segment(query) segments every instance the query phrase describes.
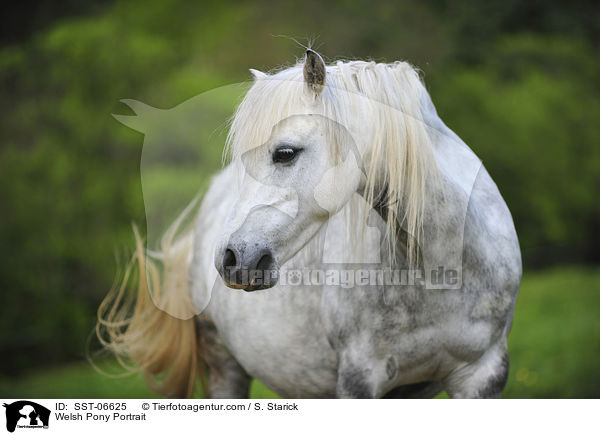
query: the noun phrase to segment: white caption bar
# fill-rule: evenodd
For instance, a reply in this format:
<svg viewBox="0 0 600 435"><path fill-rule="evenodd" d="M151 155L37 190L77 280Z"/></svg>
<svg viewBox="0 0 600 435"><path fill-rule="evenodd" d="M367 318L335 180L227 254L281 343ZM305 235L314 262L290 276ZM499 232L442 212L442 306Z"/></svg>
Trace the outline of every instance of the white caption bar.
<svg viewBox="0 0 600 435"><path fill-rule="evenodd" d="M158 399L138 400L104 400L84 399L70 400L32 399L4 399L3 423L8 431L19 435L36 434L112 434L167 433L173 429L184 430L188 433L261 433L352 433L456 433L465 434L548 433L585 433L598 430L595 418L600 400L437 400L427 401L405 400L181 400Z"/></svg>

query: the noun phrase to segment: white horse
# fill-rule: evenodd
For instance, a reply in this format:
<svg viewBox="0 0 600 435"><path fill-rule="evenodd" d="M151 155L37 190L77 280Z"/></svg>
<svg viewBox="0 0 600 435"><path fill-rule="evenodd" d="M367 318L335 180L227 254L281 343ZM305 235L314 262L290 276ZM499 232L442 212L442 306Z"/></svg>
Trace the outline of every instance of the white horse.
<svg viewBox="0 0 600 435"><path fill-rule="evenodd" d="M157 264L146 256L139 236L136 256L139 279L136 298L127 300L126 281L109 295L99 310L99 337L119 356L130 357L148 375L160 375L161 382L147 376L153 386L167 396L191 396L199 376L212 397L248 397L250 381L254 377L282 396L360 398L403 397L432 397L444 390L452 397L499 397L509 375L507 343L522 271L519 245L511 215L497 188L473 152L441 121L417 73L408 63L340 62L327 66L316 52L308 50L302 63L271 75L252 70L255 81L236 111L227 140L232 162L212 181L192 227L175 237L176 224L167 234Z"/></svg>

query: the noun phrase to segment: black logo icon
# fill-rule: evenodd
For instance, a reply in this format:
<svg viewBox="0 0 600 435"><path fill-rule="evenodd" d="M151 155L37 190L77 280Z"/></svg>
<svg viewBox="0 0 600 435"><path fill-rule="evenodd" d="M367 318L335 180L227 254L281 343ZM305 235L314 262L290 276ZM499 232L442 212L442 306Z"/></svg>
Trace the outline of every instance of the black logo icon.
<svg viewBox="0 0 600 435"><path fill-rule="evenodd" d="M13 432L17 426L20 428L48 428L49 420L51 411L45 407L34 402L25 400L23 400L3 405L6 409L6 427L9 432Z"/></svg>

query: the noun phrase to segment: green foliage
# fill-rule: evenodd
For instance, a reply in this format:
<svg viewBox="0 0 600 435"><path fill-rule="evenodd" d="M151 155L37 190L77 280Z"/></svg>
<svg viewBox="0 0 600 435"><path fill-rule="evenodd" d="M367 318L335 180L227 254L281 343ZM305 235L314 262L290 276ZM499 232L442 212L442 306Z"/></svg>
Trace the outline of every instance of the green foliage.
<svg viewBox="0 0 600 435"><path fill-rule="evenodd" d="M595 255L598 238L593 236L600 214L598 195L600 184L600 108L598 77L600 72L600 65L594 57L592 48L577 40L522 35L500 38L482 64L476 68L457 67L442 77L437 76L432 89L441 116L477 153L501 190L513 214L524 253L525 265L546 264L557 259L564 261L587 259Z"/></svg>
<svg viewBox="0 0 600 435"><path fill-rule="evenodd" d="M118 100L125 97L149 95L143 91L166 79L169 85L164 88L174 98L188 97L222 83L208 67L197 69L196 81L192 84L188 69L182 67L183 55L195 51L189 46L173 49L186 35L175 37L157 24L166 16L160 2L154 2L155 14L151 5L141 13L129 4L120 4L104 16L63 22L25 44L0 50L0 106L3 114L0 135L0 182L4 211L0 224L0 237L5 245L0 263L0 305L11 308L0 316L0 345L3 352L14 356L3 361L3 368L13 371L39 363L39 352L47 363L82 357L86 337L92 328L95 309L115 276L115 251L131 244L131 221L144 226L144 212L139 177L139 167L142 136L121 126L109 115L120 109ZM164 22L175 33L187 21L182 17L179 23ZM211 16L198 19L198 24L211 23ZM227 31L228 18L223 17L223 31ZM205 170L202 176L205 182L211 172ZM220 150L212 161L219 162ZM218 169L214 162L211 171Z"/></svg>

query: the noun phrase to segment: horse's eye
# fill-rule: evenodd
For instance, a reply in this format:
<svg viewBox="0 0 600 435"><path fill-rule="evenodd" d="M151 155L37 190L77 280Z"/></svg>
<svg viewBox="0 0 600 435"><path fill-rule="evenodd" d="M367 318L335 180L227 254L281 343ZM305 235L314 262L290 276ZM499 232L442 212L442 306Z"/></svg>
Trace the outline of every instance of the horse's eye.
<svg viewBox="0 0 600 435"><path fill-rule="evenodd" d="M273 153L272 159L274 163L288 163L292 161L299 153L302 149L298 149L288 146L284 146L276 149Z"/></svg>

